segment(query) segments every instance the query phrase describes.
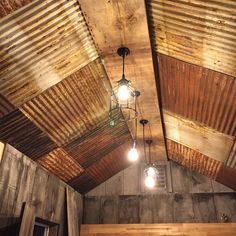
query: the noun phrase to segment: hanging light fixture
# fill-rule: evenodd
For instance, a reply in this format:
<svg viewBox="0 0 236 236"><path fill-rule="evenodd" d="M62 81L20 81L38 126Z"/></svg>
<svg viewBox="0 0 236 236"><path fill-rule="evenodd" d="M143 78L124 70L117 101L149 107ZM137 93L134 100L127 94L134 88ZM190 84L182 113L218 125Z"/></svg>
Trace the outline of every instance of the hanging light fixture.
<svg viewBox="0 0 236 236"><path fill-rule="evenodd" d="M128 153L128 160L132 162L134 162L138 160L139 158L139 154L137 150L137 118L135 118L134 123L134 138L133 145L129 152Z"/></svg>
<svg viewBox="0 0 236 236"><path fill-rule="evenodd" d="M153 142L151 139L145 140L145 126L148 122L149 121L144 119L140 120L140 122L143 126L143 139L144 151L144 155L146 166L144 170L144 182L147 188L152 188L155 186L158 173L157 169L155 165L151 163L151 154L150 150L152 142ZM148 161L147 159L146 144L148 144Z"/></svg>
<svg viewBox="0 0 236 236"><path fill-rule="evenodd" d="M146 144L147 143L149 148L148 149L148 162L146 167L144 171L145 183L145 185L149 188L151 188L155 187L158 174L157 167L156 169L155 163L154 165L151 161L151 154L150 149L152 142L152 140L146 140Z"/></svg>
<svg viewBox="0 0 236 236"><path fill-rule="evenodd" d="M130 49L126 47L122 47L117 50L117 54L122 57L122 75L121 80L117 81L117 85L112 91L112 93L110 99L110 107L109 111L110 123L111 126L115 126L114 114L119 110L121 111L122 110L123 115L123 119L124 121L128 121L137 117L137 99L140 95L140 92L135 89L131 84L131 81L127 80L125 74L125 59L130 53Z"/></svg>

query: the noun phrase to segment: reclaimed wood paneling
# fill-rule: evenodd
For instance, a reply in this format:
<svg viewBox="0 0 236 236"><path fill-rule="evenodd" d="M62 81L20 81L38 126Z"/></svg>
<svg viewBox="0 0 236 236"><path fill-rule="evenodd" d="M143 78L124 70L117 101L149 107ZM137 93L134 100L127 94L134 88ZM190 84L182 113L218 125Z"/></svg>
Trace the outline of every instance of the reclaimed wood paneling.
<svg viewBox="0 0 236 236"><path fill-rule="evenodd" d="M6 145L3 159L0 165L0 216L1 220L0 224L0 228L14 224L19 217L21 212L22 203L26 202L35 208L34 212L36 216L48 221L60 224L58 236L62 236L66 235L66 207L65 190L68 186L53 175L48 172L39 165L28 158L14 148L9 145ZM75 192L76 197L75 201L81 202L82 200L80 194ZM3 226L3 219L5 219L5 222ZM78 215L82 213L77 212Z"/></svg>
<svg viewBox="0 0 236 236"><path fill-rule="evenodd" d="M154 43L156 47L156 51L179 59L188 62L208 68L234 76L236 76L235 62L236 54L235 48L236 44L235 18L236 4L234 0L225 1L223 2L219 0L206 2L201 0L188 1L182 0L150 0L148 3L148 11L151 17L152 27L152 35Z"/></svg>
<svg viewBox="0 0 236 236"><path fill-rule="evenodd" d="M46 154L56 148L57 148L57 145L51 141L51 139L44 133L25 116L21 111L17 109L5 116L1 119L0 128L0 140L6 142L10 144L19 150L26 155L35 160L36 159Z"/></svg>
<svg viewBox="0 0 236 236"><path fill-rule="evenodd" d="M104 236L108 236L122 235L129 236L134 235L141 236L167 235L172 236L180 235L193 236L191 235L198 236L208 236L212 235L217 236L225 235L230 236L234 236L236 229L236 223L226 224L216 224L212 223L206 224L200 224L194 223L190 224L184 223L186 224L117 224L95 225L81 225L81 236L97 236L95 235Z"/></svg>
<svg viewBox="0 0 236 236"><path fill-rule="evenodd" d="M33 235L34 226L35 222L35 207L31 206L27 204L25 204L23 208L23 210L21 218L19 233L19 236L29 236Z"/></svg>
<svg viewBox="0 0 236 236"><path fill-rule="evenodd" d="M40 127L55 142L59 145L65 144L87 133L95 127L102 119L104 115L108 116L109 98L108 90L110 86L109 82L104 73L103 66L96 60L73 74L54 86L32 99L21 107L21 111L32 121Z"/></svg>
<svg viewBox="0 0 236 236"><path fill-rule="evenodd" d="M166 137L178 143L188 147L201 153L209 157L222 162L226 161L231 151L234 141L234 137L226 135L204 126L198 123L187 120L173 113L164 110L164 119L166 131Z"/></svg>
<svg viewBox="0 0 236 236"><path fill-rule="evenodd" d="M36 0L37 4L34 3L10 16L0 20L0 55L1 59L0 74L0 93L4 95L12 104L18 107L25 102L39 94L48 88L62 80L87 64L97 58L97 53L83 17L78 1L74 0L69 1L59 0L61 1L53 0L46 1Z"/></svg>
<svg viewBox="0 0 236 236"><path fill-rule="evenodd" d="M218 131L232 136L236 136L236 121L235 117L236 113L236 81L234 77L226 75L199 66L193 65L158 53L159 68L160 70L160 79L162 95L163 108L193 121L195 121L212 128Z"/></svg>
<svg viewBox="0 0 236 236"><path fill-rule="evenodd" d="M78 211L76 201L76 192L67 187L66 190L66 201L67 211L68 229L68 236L79 236L79 228Z"/></svg>
<svg viewBox="0 0 236 236"><path fill-rule="evenodd" d="M83 169L75 159L70 156L64 149L60 148L57 149L52 151L48 154L36 160L37 164L38 163L61 179L62 180L66 182L71 179L83 172Z"/></svg>
<svg viewBox="0 0 236 236"><path fill-rule="evenodd" d="M124 46L128 46L131 52L125 63L126 67L125 72L127 79L132 81L133 85L141 92L141 96L139 97L138 108L141 115L140 116L150 121L150 135L153 140L152 148L156 154L153 158L154 162L162 160L166 160L166 153L160 117L159 105L157 98L157 92L154 73L149 35L147 24L146 10L144 1L135 0L125 1L109 1L103 0L97 1L94 6L94 0L81 0L80 2L82 10L84 14L90 30L99 52L104 57L104 65L113 87L121 77L122 71L122 61L116 52L119 47ZM141 132L137 136L142 137ZM140 131L143 128L140 125Z"/></svg>
<svg viewBox="0 0 236 236"><path fill-rule="evenodd" d="M167 147L169 155L170 158L180 164L195 171L199 172L199 173L204 175L213 179L215 179L217 175L219 170L223 164L222 162L213 159L195 150L189 148L185 146L168 139L167 140Z"/></svg>

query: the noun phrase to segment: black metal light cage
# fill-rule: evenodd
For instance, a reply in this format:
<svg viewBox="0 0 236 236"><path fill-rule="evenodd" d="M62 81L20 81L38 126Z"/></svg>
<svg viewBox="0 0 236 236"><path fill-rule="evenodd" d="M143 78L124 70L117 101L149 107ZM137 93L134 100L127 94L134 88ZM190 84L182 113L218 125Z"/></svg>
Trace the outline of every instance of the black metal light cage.
<svg viewBox="0 0 236 236"><path fill-rule="evenodd" d="M114 114L117 113L117 109L118 110L123 113L123 117L122 120L124 121L128 121L136 118L138 114L137 107L137 99L140 95L140 92L135 89L131 84L131 81L127 80L125 76L125 65L124 61L126 56L130 55L130 50L126 47L122 47L117 50L117 54L123 58L123 61L122 76L121 80L117 81L117 86L113 88L110 98L110 102L109 115L112 121ZM126 85L129 93L129 98L125 101L119 100L118 95L119 88L124 85Z"/></svg>

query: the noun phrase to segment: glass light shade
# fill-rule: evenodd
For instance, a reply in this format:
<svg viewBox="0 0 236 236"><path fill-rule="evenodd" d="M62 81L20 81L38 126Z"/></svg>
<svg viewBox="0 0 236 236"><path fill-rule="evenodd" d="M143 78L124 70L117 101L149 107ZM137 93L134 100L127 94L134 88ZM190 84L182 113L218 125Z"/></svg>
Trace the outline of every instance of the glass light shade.
<svg viewBox="0 0 236 236"><path fill-rule="evenodd" d="M124 84L122 85L121 85L118 87L117 96L120 101L127 101L129 98L130 94L129 90L128 85Z"/></svg>
<svg viewBox="0 0 236 236"><path fill-rule="evenodd" d="M145 177L145 183L146 187L151 188L153 188L155 185L155 180L151 175L150 177L149 175Z"/></svg>
<svg viewBox="0 0 236 236"><path fill-rule="evenodd" d="M156 178L157 174L157 169L155 167L151 166L149 167L148 167L146 172L148 176L150 176Z"/></svg>
<svg viewBox="0 0 236 236"><path fill-rule="evenodd" d="M136 148L131 148L129 152L128 153L128 160L132 162L133 162L137 161L139 157L138 152Z"/></svg>

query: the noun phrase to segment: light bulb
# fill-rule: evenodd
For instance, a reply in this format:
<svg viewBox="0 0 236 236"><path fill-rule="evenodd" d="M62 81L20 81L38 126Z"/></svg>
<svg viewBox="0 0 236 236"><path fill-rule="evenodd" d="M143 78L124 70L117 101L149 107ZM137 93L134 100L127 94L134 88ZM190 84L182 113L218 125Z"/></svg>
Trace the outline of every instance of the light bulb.
<svg viewBox="0 0 236 236"><path fill-rule="evenodd" d="M155 181L153 177L151 176L146 176L145 181L145 183L146 187L151 188L153 188L155 185Z"/></svg>
<svg viewBox="0 0 236 236"><path fill-rule="evenodd" d="M147 171L147 175L152 177L156 177L157 171L156 173L156 168L152 167L149 167Z"/></svg>
<svg viewBox="0 0 236 236"><path fill-rule="evenodd" d="M119 100L124 101L128 100L130 93L129 95L129 90L127 85L123 85L119 86L117 94Z"/></svg>
<svg viewBox="0 0 236 236"><path fill-rule="evenodd" d="M131 160L133 162L137 161L139 157L138 152L136 148L131 148L128 154L128 158L130 162Z"/></svg>

